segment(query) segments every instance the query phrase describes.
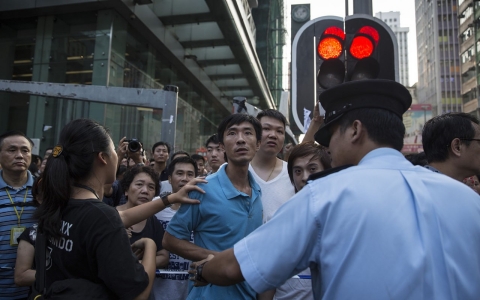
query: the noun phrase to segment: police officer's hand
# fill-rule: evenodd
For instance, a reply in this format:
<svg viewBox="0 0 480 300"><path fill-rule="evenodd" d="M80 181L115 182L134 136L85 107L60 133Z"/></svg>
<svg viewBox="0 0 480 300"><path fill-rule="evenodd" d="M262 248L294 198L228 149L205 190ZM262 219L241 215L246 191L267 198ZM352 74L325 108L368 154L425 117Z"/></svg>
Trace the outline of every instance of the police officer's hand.
<svg viewBox="0 0 480 300"><path fill-rule="evenodd" d="M203 260L196 262L192 262L190 266L190 268L188 272L190 274L189 279L189 280L194 281L194 286L197 287L205 286L209 284L202 276L203 268L207 262L214 258L214 254L209 254L207 258Z"/></svg>

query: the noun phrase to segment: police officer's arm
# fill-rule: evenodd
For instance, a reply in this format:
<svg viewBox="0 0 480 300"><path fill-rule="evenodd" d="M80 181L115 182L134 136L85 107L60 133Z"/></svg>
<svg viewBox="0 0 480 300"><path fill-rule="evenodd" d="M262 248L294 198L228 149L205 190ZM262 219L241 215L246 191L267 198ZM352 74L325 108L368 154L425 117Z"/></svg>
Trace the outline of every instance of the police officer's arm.
<svg viewBox="0 0 480 300"><path fill-rule="evenodd" d="M216 254L217 252L203 248L192 243L188 240L179 239L172 235L167 232L165 232L162 243L163 248L164 248L171 252L189 260L196 261L202 260L210 254Z"/></svg>

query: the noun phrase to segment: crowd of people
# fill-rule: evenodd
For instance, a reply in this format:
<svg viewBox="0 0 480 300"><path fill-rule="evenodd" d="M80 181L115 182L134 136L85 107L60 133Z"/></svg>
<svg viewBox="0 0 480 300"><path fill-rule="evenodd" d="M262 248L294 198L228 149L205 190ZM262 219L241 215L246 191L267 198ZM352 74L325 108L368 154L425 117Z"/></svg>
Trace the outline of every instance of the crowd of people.
<svg viewBox="0 0 480 300"><path fill-rule="evenodd" d="M480 292L480 199L478 195L480 170L480 123L474 116L462 113L449 113L434 118L425 124L423 135L424 153L402 155L404 128L401 117L411 104L410 93L398 83L377 79L342 84L323 93L320 101L326 112L325 119L315 110L312 122L301 144L285 149L287 119L274 109L263 110L256 116L233 114L224 119L213 134L205 142L206 156L189 153L160 141L148 148L140 142L134 145L124 137L115 145L105 127L92 120L78 118L65 126L56 145L47 149L42 157L31 153L34 142L20 131L10 131L0 135L0 299L27 299L39 293L73 299L72 290L82 299L157 299L168 300L201 299L398 299L477 299Z"/></svg>

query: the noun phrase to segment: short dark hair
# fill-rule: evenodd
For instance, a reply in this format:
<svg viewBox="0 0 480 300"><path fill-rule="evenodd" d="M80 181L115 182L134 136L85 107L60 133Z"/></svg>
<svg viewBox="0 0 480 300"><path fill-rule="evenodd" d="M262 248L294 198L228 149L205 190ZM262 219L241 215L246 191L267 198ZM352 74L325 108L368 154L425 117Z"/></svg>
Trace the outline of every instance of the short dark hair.
<svg viewBox="0 0 480 300"><path fill-rule="evenodd" d="M208 144L212 143L215 144L219 144L218 134L214 134L208 138L205 144L205 147L208 148Z"/></svg>
<svg viewBox="0 0 480 300"><path fill-rule="evenodd" d="M218 127L218 132L217 132L219 143L223 143L223 136L225 131L229 128L234 125L238 125L245 122L251 123L253 125L256 135L257 141L261 141L262 132L262 128L260 123L257 118L249 115L243 114L232 114L223 120Z"/></svg>
<svg viewBox="0 0 480 300"><path fill-rule="evenodd" d="M293 177L293 165L294 161L298 158L307 157L305 156L313 155L312 160L319 159L324 169L326 170L331 168L331 159L329 154L325 147L314 143L315 142L307 142L295 146L290 153L288 160L287 168L288 174L293 185L294 182Z"/></svg>
<svg viewBox="0 0 480 300"><path fill-rule="evenodd" d="M171 160L175 159L176 156L182 154L188 157L190 157L190 154L188 152L181 150L174 152L171 157Z"/></svg>
<svg viewBox="0 0 480 300"><path fill-rule="evenodd" d="M419 153L413 153L407 154L406 153L405 158L409 161L414 165L424 166L428 165L428 162L424 151Z"/></svg>
<svg viewBox="0 0 480 300"><path fill-rule="evenodd" d="M162 141L158 141L160 142L155 143L152 148L152 153L156 151L154 150L159 146L165 146L167 149L168 153L172 152L171 151L171 149L168 143Z"/></svg>
<svg viewBox="0 0 480 300"><path fill-rule="evenodd" d="M465 113L447 113L433 118L426 122L422 134L422 138L423 148L429 163L434 162L442 162L448 159L449 153L448 148L454 138L473 138L475 135L475 130L471 123L479 124L479 120L472 115ZM468 146L470 145L470 141L461 141Z"/></svg>
<svg viewBox="0 0 480 300"><path fill-rule="evenodd" d="M135 177L136 176L141 173L145 173L150 176L153 181L155 184L155 195L159 195L158 194L160 190L159 176L151 167L147 166L134 166L125 172L124 176L121 181L120 179L120 184L123 190L123 191L127 191L132 183Z"/></svg>
<svg viewBox="0 0 480 300"><path fill-rule="evenodd" d="M179 163L187 163L192 164L194 168L194 173L196 178L198 175L198 169L196 163L191 157L187 156L183 156L181 157L176 158L169 164L168 169L168 176L171 176L173 173L175 169L175 165Z"/></svg>
<svg viewBox="0 0 480 300"><path fill-rule="evenodd" d="M201 159L202 160L205 162L205 157L201 155L197 154L192 154L191 157L194 161L197 161Z"/></svg>
<svg viewBox="0 0 480 300"><path fill-rule="evenodd" d="M284 128L287 124L287 120L283 114L277 110L273 109L267 109L263 110L257 114L257 118L259 121L264 117L270 117L276 119L280 121L284 124Z"/></svg>
<svg viewBox="0 0 480 300"><path fill-rule="evenodd" d="M11 130L13 131L8 131L0 135L0 151L3 144L4 139L9 137L16 136L21 136L27 139L29 142L31 146L32 149L34 145L33 141L22 132L21 131Z"/></svg>
<svg viewBox="0 0 480 300"><path fill-rule="evenodd" d="M360 108L346 112L344 116L342 116L338 122L341 132L345 132L348 126L350 126L355 120L359 120L366 129L370 140L380 145L388 146L399 151L403 148L403 140L405 133L405 127L400 117L392 112L384 109L374 108Z"/></svg>

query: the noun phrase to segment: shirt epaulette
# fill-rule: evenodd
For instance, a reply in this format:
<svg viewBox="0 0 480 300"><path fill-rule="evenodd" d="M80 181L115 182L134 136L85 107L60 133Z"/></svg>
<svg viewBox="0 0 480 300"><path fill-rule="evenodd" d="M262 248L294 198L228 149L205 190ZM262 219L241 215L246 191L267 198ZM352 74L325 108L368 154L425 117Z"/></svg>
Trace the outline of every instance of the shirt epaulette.
<svg viewBox="0 0 480 300"><path fill-rule="evenodd" d="M322 171L317 173L311 174L307 180L307 182L325 177L332 174L343 170L353 166L352 164L347 164L349 165L345 165L337 167Z"/></svg>

